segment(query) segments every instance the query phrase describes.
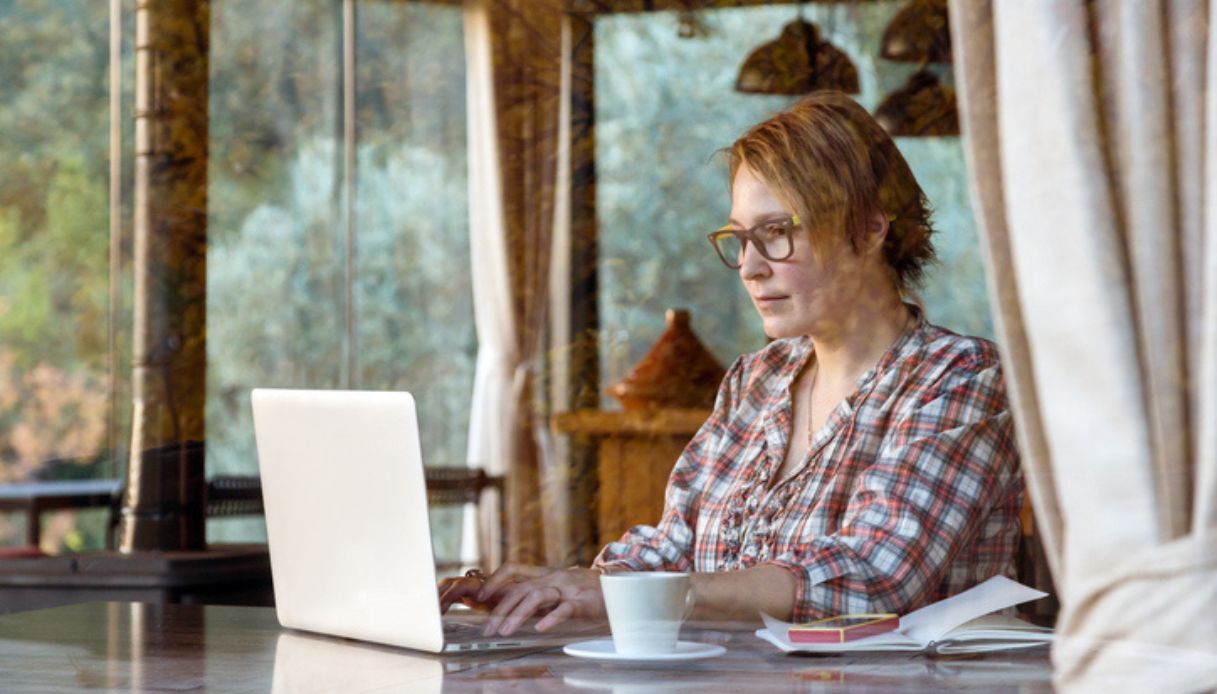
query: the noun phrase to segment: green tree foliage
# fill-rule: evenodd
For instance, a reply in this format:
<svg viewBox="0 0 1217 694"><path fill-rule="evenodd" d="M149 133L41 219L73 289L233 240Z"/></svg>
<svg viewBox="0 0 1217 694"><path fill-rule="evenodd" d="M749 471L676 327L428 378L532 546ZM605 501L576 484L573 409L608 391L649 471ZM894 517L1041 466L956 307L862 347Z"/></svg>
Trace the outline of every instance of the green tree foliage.
<svg viewBox="0 0 1217 694"><path fill-rule="evenodd" d="M8 479L31 475L45 459L66 456L95 457L104 438L102 434L66 442L58 428L99 431L106 411L98 402L103 395L107 354L108 134L108 11L104 4L85 0L45 2L17 1L0 4L0 180L0 355L4 378L17 395L9 407L0 408L0 468ZM21 422L37 421L46 409L62 410L63 420L34 442L18 433ZM52 395L44 390L53 381L61 391Z"/></svg>
<svg viewBox="0 0 1217 694"><path fill-rule="evenodd" d="M45 227L47 192L61 156L73 154L80 156L83 168L104 188L107 160L109 34L108 5L94 0L7 0L0 4L0 133L0 207L16 207L20 213L23 240L31 240Z"/></svg>
<svg viewBox="0 0 1217 694"><path fill-rule="evenodd" d="M107 4L90 0L10 0L0 3L0 481L90 476L103 472L106 459L108 304L109 20ZM95 522L78 528L69 519L53 522L44 535L50 547L71 542L81 547L99 545L102 529Z"/></svg>
<svg viewBox="0 0 1217 694"><path fill-rule="evenodd" d="M0 315L0 341L17 355L16 366L29 369L38 363L50 363L66 367L104 370L107 352L108 224L108 203L106 186L86 171L81 155L69 154L58 160L47 185L42 228L32 233L15 221L20 217L10 207L6 227L0 234L0 293L5 297L6 309Z"/></svg>
<svg viewBox="0 0 1217 694"><path fill-rule="evenodd" d="M0 293L0 347L14 352L16 367L26 369L47 362L66 369L95 368L105 363L108 218L108 7L98 2L14 0L0 5L0 147Z"/></svg>

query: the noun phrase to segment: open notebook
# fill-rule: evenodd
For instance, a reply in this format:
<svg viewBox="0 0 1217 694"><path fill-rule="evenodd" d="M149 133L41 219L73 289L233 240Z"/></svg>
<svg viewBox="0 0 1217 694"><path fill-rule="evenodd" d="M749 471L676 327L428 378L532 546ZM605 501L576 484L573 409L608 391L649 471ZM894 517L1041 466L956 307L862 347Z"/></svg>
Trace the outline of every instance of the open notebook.
<svg viewBox="0 0 1217 694"><path fill-rule="evenodd" d="M862 652L897 652L972 653L1034 647L1051 642L1053 635L1052 629L1036 626L1014 617L991 613L1048 595L1004 577L996 576L964 592L920 609L901 617L899 627L894 631L843 643L792 643L786 634L792 625L762 613L766 627L756 632L757 636L788 652L827 653Z"/></svg>

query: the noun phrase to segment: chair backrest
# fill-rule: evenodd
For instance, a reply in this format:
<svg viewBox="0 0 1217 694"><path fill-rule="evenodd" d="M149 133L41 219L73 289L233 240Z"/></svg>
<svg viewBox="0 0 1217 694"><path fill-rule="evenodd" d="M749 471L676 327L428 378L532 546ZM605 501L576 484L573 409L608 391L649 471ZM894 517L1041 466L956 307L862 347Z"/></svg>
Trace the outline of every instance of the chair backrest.
<svg viewBox="0 0 1217 694"><path fill-rule="evenodd" d="M476 511L477 533L479 554L475 557L451 560L437 560L437 570L444 574L466 568L468 560L486 570L496 568L486 565L492 556L504 556L502 544L503 512L502 498L504 481L501 476L488 475L483 469L466 467L446 467L428 466L425 470L429 507L472 505ZM493 529L481 521L487 513L497 520L497 528ZM498 552L490 551L491 543L499 542Z"/></svg>
<svg viewBox="0 0 1217 694"><path fill-rule="evenodd" d="M462 506L470 504L479 510L494 503L498 508L499 527L502 527L501 504L497 503L503 491L503 477L487 474L483 469L464 467L426 467L424 471L427 488L428 505L432 508L443 506ZM210 480L207 485L206 504L206 517L226 517L263 514L261 483L258 476L220 476ZM503 533L492 533L479 527L478 547L483 548L482 555L475 558L473 563L482 564L487 560L485 549ZM466 562L456 559L437 562L437 570L450 572L463 568Z"/></svg>
<svg viewBox="0 0 1217 694"><path fill-rule="evenodd" d="M1024 498L1020 514L1022 533L1020 544L1016 558L1017 581L1047 593L1048 597L1020 606L1019 611L1020 616L1036 624L1044 626L1054 626L1060 607L1055 587L1044 550L1035 523L1033 510L1028 493Z"/></svg>

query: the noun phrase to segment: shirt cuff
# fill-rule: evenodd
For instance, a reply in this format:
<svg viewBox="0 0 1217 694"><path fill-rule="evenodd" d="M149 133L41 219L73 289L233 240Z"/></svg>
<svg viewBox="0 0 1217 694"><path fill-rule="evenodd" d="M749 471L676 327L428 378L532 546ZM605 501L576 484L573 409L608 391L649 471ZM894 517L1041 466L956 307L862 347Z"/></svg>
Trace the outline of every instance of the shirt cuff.
<svg viewBox="0 0 1217 694"><path fill-rule="evenodd" d="M767 563L787 570L795 580L796 587L792 610L791 621L796 623L809 621L827 616L812 608L810 592L812 587L817 584L812 578L807 567L797 562L779 559L775 559Z"/></svg>

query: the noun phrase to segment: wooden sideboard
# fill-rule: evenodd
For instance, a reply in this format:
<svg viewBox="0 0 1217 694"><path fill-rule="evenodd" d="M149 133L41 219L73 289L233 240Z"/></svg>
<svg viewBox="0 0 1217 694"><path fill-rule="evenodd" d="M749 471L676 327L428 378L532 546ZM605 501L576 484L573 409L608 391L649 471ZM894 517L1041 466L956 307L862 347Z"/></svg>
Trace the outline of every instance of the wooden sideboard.
<svg viewBox="0 0 1217 694"><path fill-rule="evenodd" d="M711 413L708 409L654 409L650 410L616 412L612 411L584 410L557 414L552 423L557 433L588 436L595 441L597 452L597 470L599 482L598 540L601 545L617 540L629 528L638 524L655 524L659 519L663 508L664 492L670 471L685 446Z"/></svg>

